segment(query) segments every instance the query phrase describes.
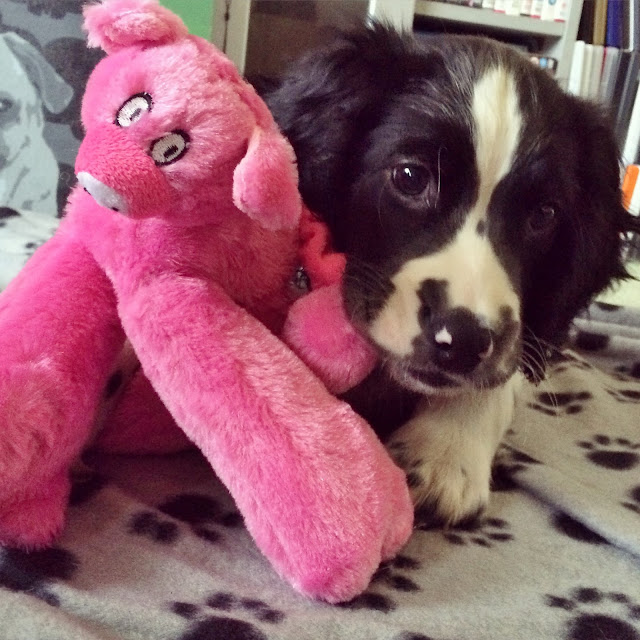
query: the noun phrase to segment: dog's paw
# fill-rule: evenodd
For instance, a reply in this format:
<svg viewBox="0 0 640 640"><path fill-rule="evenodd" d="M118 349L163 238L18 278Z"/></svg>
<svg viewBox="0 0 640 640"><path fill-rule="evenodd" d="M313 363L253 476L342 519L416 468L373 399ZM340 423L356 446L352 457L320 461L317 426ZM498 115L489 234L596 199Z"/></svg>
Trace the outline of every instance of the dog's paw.
<svg viewBox="0 0 640 640"><path fill-rule="evenodd" d="M444 454L438 457L428 457L418 458L408 455L408 448L401 442L394 442L389 447L395 460L405 471L416 513L416 525L422 528L441 526L450 526L474 520L482 514L489 501L491 469L491 458L484 460L481 455L465 455L458 450L452 455Z"/></svg>

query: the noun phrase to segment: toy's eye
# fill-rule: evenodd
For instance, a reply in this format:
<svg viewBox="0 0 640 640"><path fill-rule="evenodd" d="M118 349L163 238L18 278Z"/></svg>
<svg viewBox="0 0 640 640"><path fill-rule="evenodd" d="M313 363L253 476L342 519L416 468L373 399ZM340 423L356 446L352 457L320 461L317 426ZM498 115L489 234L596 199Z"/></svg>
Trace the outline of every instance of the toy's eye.
<svg viewBox="0 0 640 640"><path fill-rule="evenodd" d="M157 165L166 165L175 162L185 154L189 147L190 139L187 133L183 131L178 130L170 133L154 141L151 146L150 153L153 159Z"/></svg>
<svg viewBox="0 0 640 640"><path fill-rule="evenodd" d="M150 95L146 93L142 93L129 97L119 109L116 116L115 122L118 126L126 128L137 121L147 112L151 110L152 106L152 99Z"/></svg>

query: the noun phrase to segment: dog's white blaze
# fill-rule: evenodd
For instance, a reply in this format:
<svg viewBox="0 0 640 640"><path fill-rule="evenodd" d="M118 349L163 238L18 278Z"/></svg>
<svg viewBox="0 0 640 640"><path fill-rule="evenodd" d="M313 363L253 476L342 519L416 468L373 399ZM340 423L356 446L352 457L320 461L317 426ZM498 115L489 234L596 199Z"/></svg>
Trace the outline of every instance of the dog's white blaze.
<svg viewBox="0 0 640 640"><path fill-rule="evenodd" d="M522 123L518 97L513 77L501 65L488 70L475 86L472 104L472 114L474 122L476 164L479 176L479 187L478 198L470 215L477 220L484 218L492 194L496 186L508 172L511 167L520 138Z"/></svg>
<svg viewBox="0 0 640 640"><path fill-rule="evenodd" d="M370 327L369 332L373 340L387 350L399 356L409 356L413 351L413 341L422 331L419 320L421 305L419 291L424 281L430 279L448 281L447 292L450 307L464 306L474 313L485 318L491 326L499 322L500 309L506 305L513 310L515 320L519 318L519 300L506 273L488 240L476 233L474 220L469 219L451 243L437 253L408 261L391 279L395 289Z"/></svg>
<svg viewBox="0 0 640 640"><path fill-rule="evenodd" d="M472 104L472 111L475 124L475 149L479 180L478 198L467 216L466 222L449 244L435 254L413 259L404 264L391 280L395 288L369 329L370 335L375 342L397 356L409 356L413 351L413 340L422 333L419 316L422 305L418 294L423 282L428 279L447 281L448 302L451 307L461 306L486 319L490 326L494 326L500 321L500 309L506 306L512 309L514 320L519 319L519 299L488 238L477 232L478 221L484 219L494 189L511 167L518 144L522 122L514 80L503 67L491 68L476 84Z"/></svg>

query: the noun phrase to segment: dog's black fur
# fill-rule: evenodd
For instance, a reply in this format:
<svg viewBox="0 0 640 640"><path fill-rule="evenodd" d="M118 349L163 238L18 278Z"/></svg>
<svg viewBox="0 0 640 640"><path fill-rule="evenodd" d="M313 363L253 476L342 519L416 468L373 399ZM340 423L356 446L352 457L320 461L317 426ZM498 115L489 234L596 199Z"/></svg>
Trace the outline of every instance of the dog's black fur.
<svg viewBox="0 0 640 640"><path fill-rule="evenodd" d="M626 276L620 257L623 232L638 230L638 223L622 208L618 153L612 127L600 108L562 92L555 81L517 52L492 41L476 37L437 36L419 44L412 38L378 24L341 36L321 50L315 50L290 67L277 88L265 97L278 123L291 142L298 158L301 191L306 204L329 224L336 248L348 255L344 292L347 311L364 333L394 290L391 277L412 259L440 253L462 227L478 195L479 181L471 106L477 81L497 63L507 70L515 85L522 128L510 170L493 188L484 219L476 227L477 235L487 237L520 303L519 319L505 309L500 326L491 331L497 355L503 341L517 345L501 377L489 368L481 376L475 354L469 364L463 353L443 376L430 370L425 376L431 394L450 386L485 388L500 385L519 367L535 378L545 367L541 347L561 345L573 317L612 280ZM375 389L367 398L385 399L374 408L358 407L373 423L383 404L392 410L381 412L387 425L404 420L412 402L392 405L385 394L402 387L415 398L416 386L379 370L368 383ZM446 283L427 278L420 289L422 331L428 335L433 318L446 307ZM402 359L403 367L423 369L434 354L416 338L412 356ZM465 344L480 352L474 333ZM395 358L381 347L382 361Z"/></svg>

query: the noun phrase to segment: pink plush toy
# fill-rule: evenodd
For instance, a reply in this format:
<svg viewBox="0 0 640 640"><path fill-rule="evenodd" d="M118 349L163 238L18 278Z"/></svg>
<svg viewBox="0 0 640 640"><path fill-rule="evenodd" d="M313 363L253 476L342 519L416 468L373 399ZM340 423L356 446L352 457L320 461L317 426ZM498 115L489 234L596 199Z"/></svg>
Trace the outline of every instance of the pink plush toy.
<svg viewBox="0 0 640 640"><path fill-rule="evenodd" d="M89 79L81 113L86 132L75 166L80 184L72 193L60 230L36 254L0 297L0 543L30 548L48 545L61 530L69 491L69 467L88 443L97 407L115 361L128 337L153 388L185 434L198 446L232 494L251 534L276 569L304 594L332 601L348 600L363 591L380 561L394 555L411 533L412 510L404 476L392 462L366 423L328 392L324 384L273 334L281 331L291 300L290 280L298 261L300 201L292 150L279 133L266 107L226 58L206 41L188 35L182 21L152 0L111 0L84 10L90 45L103 47L108 54Z"/></svg>

